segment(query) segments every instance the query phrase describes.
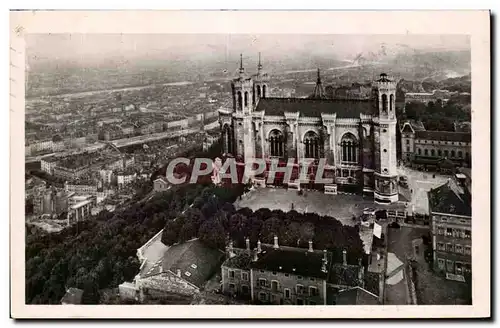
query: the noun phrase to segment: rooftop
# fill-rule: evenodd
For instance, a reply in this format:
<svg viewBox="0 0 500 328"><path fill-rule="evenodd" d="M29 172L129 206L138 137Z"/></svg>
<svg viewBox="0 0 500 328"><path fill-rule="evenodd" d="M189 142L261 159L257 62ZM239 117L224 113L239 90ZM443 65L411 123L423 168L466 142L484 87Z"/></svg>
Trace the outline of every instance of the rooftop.
<svg viewBox="0 0 500 328"><path fill-rule="evenodd" d="M63 304L81 304L83 294L83 290L76 288L69 288L66 293L61 300L62 305Z"/></svg>
<svg viewBox="0 0 500 328"><path fill-rule="evenodd" d="M345 265L336 263L332 263L329 272L328 278L328 282L335 285L348 286L355 286L359 284L359 272L362 268L360 266L352 265Z"/></svg>
<svg viewBox="0 0 500 328"><path fill-rule="evenodd" d="M407 132L424 131L426 130L422 122L422 121L413 120L409 120L403 123L402 131Z"/></svg>
<svg viewBox="0 0 500 328"><path fill-rule="evenodd" d="M202 242L197 239L193 239L184 243L172 246L166 250L161 261L161 270L153 270L142 277L146 277L163 272L170 271L176 275L179 269L183 279L200 288L212 275L218 267L223 256L221 251L205 246Z"/></svg>
<svg viewBox="0 0 500 328"><path fill-rule="evenodd" d="M464 142L471 143L471 133L461 132L438 131L416 131L415 137L418 139L434 140L441 141L445 141Z"/></svg>
<svg viewBox="0 0 500 328"><path fill-rule="evenodd" d="M281 116L286 112L300 112L302 116L309 117L321 117L321 113L328 114L337 114L337 118L359 118L360 114L371 114L373 110L371 100L335 99L331 100L325 99L287 98L263 98L259 100L256 111L264 111L266 115Z"/></svg>
<svg viewBox="0 0 500 328"><path fill-rule="evenodd" d="M281 247L278 249L266 248L259 255L258 261L251 263L251 267L257 269L263 269L270 271L282 272L309 277L314 277L322 279L327 279L327 272L322 272L323 252L309 252L305 249L286 247ZM328 253L328 258L331 256Z"/></svg>
<svg viewBox="0 0 500 328"><path fill-rule="evenodd" d="M374 294L359 286L357 286L352 288L341 290L337 296L336 305L378 305L378 296Z"/></svg>
<svg viewBox="0 0 500 328"><path fill-rule="evenodd" d="M458 215L467 216L471 216L471 206L462 188L456 184L456 182L450 179L448 182L434 189L431 189L428 193L430 212L434 212Z"/></svg>

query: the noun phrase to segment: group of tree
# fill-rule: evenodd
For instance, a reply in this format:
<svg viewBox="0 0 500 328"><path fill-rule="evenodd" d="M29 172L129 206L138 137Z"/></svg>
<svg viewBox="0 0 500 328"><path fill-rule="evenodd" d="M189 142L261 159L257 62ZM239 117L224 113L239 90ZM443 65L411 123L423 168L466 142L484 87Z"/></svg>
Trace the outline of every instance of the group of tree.
<svg viewBox="0 0 500 328"><path fill-rule="evenodd" d="M25 272L26 284L25 295L27 304L58 304L68 288L73 287L84 289L83 304L98 304L100 297L100 290L114 288L124 281L131 281L139 271L140 263L136 256L137 250L163 228L162 242L168 245L197 237L209 246L224 249L229 237L239 247L244 247L246 237L250 238L253 248L259 239L264 243L273 243L274 234L278 236L281 245L308 247L308 241L312 240L316 249L329 249L341 258L341 250L348 249L348 262L354 263L359 259L363 247L357 228L344 226L334 218L319 216L315 214L303 214L293 211L287 213L265 209L254 211L247 208L236 210L233 204L250 186L241 183L216 186L209 182L205 183L174 185L165 192L157 193L146 202L137 202L113 212L103 211L89 220L76 223L57 233L45 233L27 226L25 251L26 265Z"/></svg>
<svg viewBox="0 0 500 328"><path fill-rule="evenodd" d="M411 102L405 105L405 113L401 113L400 118L403 120L408 119L421 120L427 130L444 131L454 131L454 122L471 121L471 115L470 111L465 109L462 105L452 100L450 100L444 104L439 99L434 102L430 102L426 104L419 102Z"/></svg>
<svg viewBox="0 0 500 328"><path fill-rule="evenodd" d="M156 194L149 202L136 202L113 212L103 211L89 220L77 223L57 233L44 233L32 227L26 228L26 243L25 252L26 302L30 304L58 304L68 288L73 287L84 289L84 303L97 303L99 299L99 290L115 287L124 281L131 281L138 272L140 265L135 252L165 226L166 222L173 220L202 194L206 185L200 184L186 184L172 187L169 191ZM231 193L243 193L243 186L236 186L232 188L222 188L218 193L219 197L229 202L237 197ZM139 199L150 187L145 183L144 190L139 190Z"/></svg>
<svg viewBox="0 0 500 328"><path fill-rule="evenodd" d="M170 245L197 237L205 243L223 250L229 240L233 241L235 247L246 248L246 238L249 238L252 248L256 247L257 242L272 244L276 235L280 245L286 246L308 248L309 240L313 242L314 248L330 250L335 256L338 262L342 261L342 250L348 250L348 263L357 264L363 253L363 243L359 236L358 226L346 226L334 218L313 213L299 213L293 210L288 212L263 208L256 211L246 208L236 210L232 203L237 192L228 192L228 188L220 187L206 187L200 196L196 197L191 207L175 219L167 222L163 231L162 240L165 245Z"/></svg>

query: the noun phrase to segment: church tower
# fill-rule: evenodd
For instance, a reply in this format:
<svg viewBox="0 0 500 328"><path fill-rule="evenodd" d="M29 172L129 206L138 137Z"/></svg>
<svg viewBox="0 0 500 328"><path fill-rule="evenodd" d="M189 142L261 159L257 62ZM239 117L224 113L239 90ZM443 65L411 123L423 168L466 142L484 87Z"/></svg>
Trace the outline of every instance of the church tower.
<svg viewBox="0 0 500 328"><path fill-rule="evenodd" d="M317 80L316 84L312 98L317 99L324 99L325 97L325 95L321 79L320 70L318 67L317 72Z"/></svg>
<svg viewBox="0 0 500 328"><path fill-rule="evenodd" d="M378 116L378 126L375 119L375 175L374 173L375 186L374 197L376 202L383 203L391 203L399 200L397 179L398 175L397 168L397 159L396 130L397 122L395 106L396 86L396 82L389 79L384 72L378 80L374 82L372 93L376 110L375 116Z"/></svg>
<svg viewBox="0 0 500 328"><path fill-rule="evenodd" d="M240 54L240 64L238 76L231 83L232 87L233 105L233 111L239 113L250 113L253 109L253 83L252 78L246 75L245 70L243 66L242 54Z"/></svg>
<svg viewBox="0 0 500 328"><path fill-rule="evenodd" d="M269 97L269 81L270 81L268 73L263 70L263 66L261 62L261 55L259 51L259 57L257 70L257 74L254 75L254 89L253 87L254 95L254 103L257 104L259 99Z"/></svg>
<svg viewBox="0 0 500 328"><path fill-rule="evenodd" d="M245 160L254 158L255 152L255 133L252 122L252 112L254 108L254 96L253 89L254 83L252 78L246 74L243 65L242 55L240 55L240 64L238 76L232 80L231 84L232 88L233 104L233 115L234 137L233 143L234 145L235 155L242 157Z"/></svg>

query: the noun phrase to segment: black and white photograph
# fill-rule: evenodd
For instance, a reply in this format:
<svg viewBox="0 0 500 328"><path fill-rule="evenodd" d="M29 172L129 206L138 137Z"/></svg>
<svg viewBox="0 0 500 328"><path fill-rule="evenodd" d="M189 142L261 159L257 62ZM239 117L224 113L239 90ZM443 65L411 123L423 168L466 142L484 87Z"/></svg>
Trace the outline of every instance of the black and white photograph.
<svg viewBox="0 0 500 328"><path fill-rule="evenodd" d="M339 305L349 308L356 317L356 308L413 310L416 315L429 316L419 306L452 306L470 308L478 305L477 282L489 283L489 264L476 261L476 242L489 236L489 186L478 196L478 181L489 183L489 108L477 108L476 79L472 33L350 33L337 32L243 33L238 31L186 33L94 33L70 32L32 33L21 31L23 42L24 92L19 146L24 139L24 168L24 183L18 181L22 206L10 217L22 234L16 247L24 258L14 279L23 286L23 306L78 309L82 305L126 307L141 317L140 308L152 304L158 309L174 305L193 310L218 305L225 312L250 308L257 317L261 309L281 318L277 311L339 311ZM473 16L488 21L488 14Z"/></svg>

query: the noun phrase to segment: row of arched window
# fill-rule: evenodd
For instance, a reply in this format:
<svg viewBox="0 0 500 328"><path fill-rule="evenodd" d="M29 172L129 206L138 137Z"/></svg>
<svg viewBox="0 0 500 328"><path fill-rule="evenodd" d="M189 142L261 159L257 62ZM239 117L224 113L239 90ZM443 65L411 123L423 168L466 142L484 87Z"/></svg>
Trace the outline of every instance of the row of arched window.
<svg viewBox="0 0 500 328"><path fill-rule="evenodd" d="M355 136L350 133L346 133L342 138L340 143L341 149L341 162L347 164L356 164L359 160L359 146ZM303 143L304 143L305 158L313 158L318 159L322 156L323 148L323 143L319 135L312 131L309 131L304 137ZM275 156L284 157L284 145L285 141L282 132L278 130L272 130L268 139L270 152L270 156Z"/></svg>
<svg viewBox="0 0 500 328"><path fill-rule="evenodd" d="M248 106L249 96L249 95L248 91L244 92L242 96L242 91L238 91L237 94L237 98L238 110L242 110L243 103L246 108ZM267 90L267 86L265 85L262 86L262 92L261 91L261 87L259 84L257 87L257 94L258 98L260 98L262 93L262 98L266 97Z"/></svg>
<svg viewBox="0 0 500 328"><path fill-rule="evenodd" d="M388 98L386 94L383 94L382 97L382 110L385 112L387 112L388 107L391 112L394 108L393 109L394 103L394 96L392 93L389 98L389 102L388 103Z"/></svg>
<svg viewBox="0 0 500 328"><path fill-rule="evenodd" d="M359 161L359 145L354 135L350 133L345 133L340 142L341 150L341 163L346 164L357 164ZM324 148L323 143L319 135L313 131L309 131L304 137L303 143L304 143L305 158L312 158L317 159L321 158ZM270 156L283 157L285 156L285 138L282 132L276 129L270 132L268 140L267 140L269 148ZM223 144L225 152L232 153L234 150L234 143L232 130L229 126L225 125L223 129Z"/></svg>
<svg viewBox="0 0 500 328"><path fill-rule="evenodd" d="M418 155L431 156L448 157L453 158L464 158L464 154L462 151L458 151L452 150L451 151L438 149L437 151L434 149L425 149L424 148L423 153L421 148L417 148L417 153ZM469 153L465 151L465 157L467 158L469 157Z"/></svg>

